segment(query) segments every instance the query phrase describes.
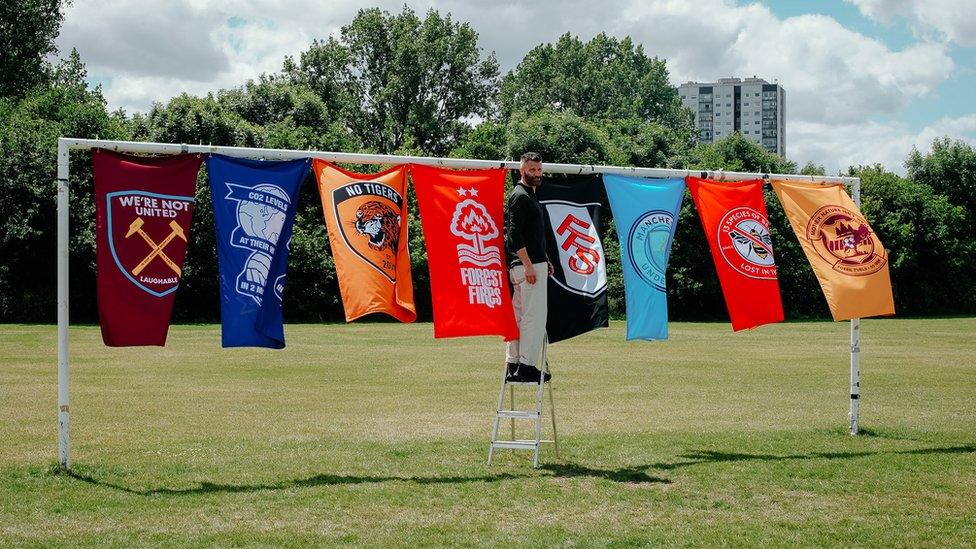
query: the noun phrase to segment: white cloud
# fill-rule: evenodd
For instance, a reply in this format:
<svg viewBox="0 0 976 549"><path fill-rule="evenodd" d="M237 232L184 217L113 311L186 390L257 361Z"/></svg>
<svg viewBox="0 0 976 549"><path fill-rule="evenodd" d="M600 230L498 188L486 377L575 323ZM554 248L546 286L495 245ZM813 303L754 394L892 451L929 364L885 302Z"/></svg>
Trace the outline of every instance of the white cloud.
<svg viewBox="0 0 976 549"><path fill-rule="evenodd" d="M901 174L905 173L904 161L914 147L923 152L930 150L933 140L946 135L976 145L976 114L961 117L940 119L919 131L913 131L904 122L871 122L835 125L818 122L798 122L788 129L787 146L791 158L802 164L809 161L824 165L829 173L837 173L853 165L880 163L889 169Z"/></svg>
<svg viewBox="0 0 976 549"><path fill-rule="evenodd" d="M649 52L666 58L676 79L711 80L721 76L757 76L778 81L786 90L788 123L793 120L814 120L841 123L864 119L874 114L891 113L930 93L947 78L955 65L942 44L922 43L894 52L882 43L845 28L834 19L818 14L779 19L766 8L757 4L738 6L719 0L692 3L657 0L632 6L618 24L620 31L639 38Z"/></svg>
<svg viewBox="0 0 976 549"><path fill-rule="evenodd" d="M856 6L863 15L886 25L891 25L899 18L906 18L913 27L917 34L924 35L933 33L944 40L968 47L976 46L976 0L846 0Z"/></svg>
<svg viewBox="0 0 976 549"><path fill-rule="evenodd" d="M228 70L230 60L213 34L221 20L217 14L196 8L184 1L165 2L148 9L139 0L119 0L112 2L77 2L67 7L59 41L62 51L76 45L90 69L97 71L104 68L127 75L170 77L176 76L197 81L209 81L213 75Z"/></svg>
<svg viewBox="0 0 976 549"><path fill-rule="evenodd" d="M316 38L323 38L337 32L340 26L354 17L358 7L351 2L344 8L338 3L307 2L307 6L275 0L236 1L176 0L148 8L140 0L76 0L67 10L58 44L62 52L77 46L93 80L103 82L103 92L111 108L123 108L130 112L147 110L153 102L166 100L180 93L202 94L236 86L263 73L279 71L285 56L299 54Z"/></svg>
<svg viewBox="0 0 976 549"><path fill-rule="evenodd" d="M484 50L496 52L503 71L515 67L529 50L568 31L586 41L601 30L618 37L631 36L649 53L667 59L673 82L714 79L725 76L757 76L777 81L786 88L787 150L789 157L844 168L848 163L883 162L892 169L899 167L906 151L921 134L901 125L865 123L873 116L896 114L918 98L931 95L955 68L945 42L922 40L899 50L847 28L828 16L806 15L781 19L760 3L741 4L732 0L613 0L602 2L596 11L590 1L514 0L490 5L471 0L428 0L408 4L422 16L430 7L474 26ZM111 107L145 111L153 101L163 101L182 92L201 94L238 85L261 74L279 70L284 57L304 51L313 39L334 35L354 18L362 3L344 0L325 3L308 0L174 0L149 8L137 0L76 0L67 12L59 44L63 50L77 45L93 79L104 82L104 92ZM917 3L910 0L854 0L865 13L913 13ZM956 15L960 23L943 33L959 41L976 35L964 33L970 12ZM403 0L383 0L373 4L392 13L401 10ZM940 20L946 0L937 0L927 20Z"/></svg>

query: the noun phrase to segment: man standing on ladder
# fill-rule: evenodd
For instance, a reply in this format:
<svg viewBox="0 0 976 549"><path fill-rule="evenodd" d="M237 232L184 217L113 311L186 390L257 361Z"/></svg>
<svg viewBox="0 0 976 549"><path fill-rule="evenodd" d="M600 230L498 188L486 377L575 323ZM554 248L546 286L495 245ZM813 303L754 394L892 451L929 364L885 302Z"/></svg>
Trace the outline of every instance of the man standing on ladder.
<svg viewBox="0 0 976 549"><path fill-rule="evenodd" d="M520 333L520 338L506 343L506 359L507 365L506 382L539 382L541 373L537 365L546 334L547 312L547 277L552 274L553 268L546 255L545 225L543 209L536 196L536 190L542 183L542 159L538 153L526 152L520 158L520 180L508 194L505 230L506 254L513 291L512 303ZM545 374L545 382L552 378L548 370Z"/></svg>

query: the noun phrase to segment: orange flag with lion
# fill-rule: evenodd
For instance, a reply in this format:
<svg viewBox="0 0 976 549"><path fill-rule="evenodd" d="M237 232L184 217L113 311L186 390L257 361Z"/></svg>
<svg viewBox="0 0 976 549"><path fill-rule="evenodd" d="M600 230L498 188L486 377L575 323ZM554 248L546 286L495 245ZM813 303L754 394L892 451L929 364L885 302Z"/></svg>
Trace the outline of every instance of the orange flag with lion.
<svg viewBox="0 0 976 549"><path fill-rule="evenodd" d="M387 313L402 322L413 322L416 318L408 247L406 187L407 183L407 166L399 166L374 174L364 174L347 171L326 161L315 159L313 163L347 322L372 313Z"/></svg>

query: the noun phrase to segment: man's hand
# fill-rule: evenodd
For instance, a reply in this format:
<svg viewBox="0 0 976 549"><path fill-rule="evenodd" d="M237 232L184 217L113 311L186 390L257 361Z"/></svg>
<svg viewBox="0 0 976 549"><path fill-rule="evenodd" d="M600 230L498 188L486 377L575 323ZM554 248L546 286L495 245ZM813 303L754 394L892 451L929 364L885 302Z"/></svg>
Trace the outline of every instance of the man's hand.
<svg viewBox="0 0 976 549"><path fill-rule="evenodd" d="M525 269L525 277L526 281L530 284L535 284L537 280L537 276L534 267L531 263L527 263L524 265Z"/></svg>

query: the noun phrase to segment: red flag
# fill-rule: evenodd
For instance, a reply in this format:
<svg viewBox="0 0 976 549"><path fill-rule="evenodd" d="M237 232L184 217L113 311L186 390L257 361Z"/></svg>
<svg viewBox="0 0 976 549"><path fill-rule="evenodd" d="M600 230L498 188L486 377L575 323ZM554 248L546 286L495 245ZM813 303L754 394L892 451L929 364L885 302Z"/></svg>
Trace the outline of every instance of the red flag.
<svg viewBox="0 0 976 549"><path fill-rule="evenodd" d="M436 338L483 335L501 335L507 340L518 339L518 331L511 302L504 256L503 227L504 169L457 171L411 164L411 173L416 191L427 250L434 317L434 334Z"/></svg>
<svg viewBox="0 0 976 549"><path fill-rule="evenodd" d="M102 149L92 151L95 186L97 273L97 297L103 342L109 346L165 345L175 292L181 277L191 220L197 172L204 157L198 153L159 157L140 157L120 154Z"/></svg>
<svg viewBox="0 0 976 549"><path fill-rule="evenodd" d="M710 248L734 331L753 328L765 324L779 322L784 319L770 232L763 195L763 183L761 179L730 183L721 183L688 176L686 182L697 207Z"/></svg>

